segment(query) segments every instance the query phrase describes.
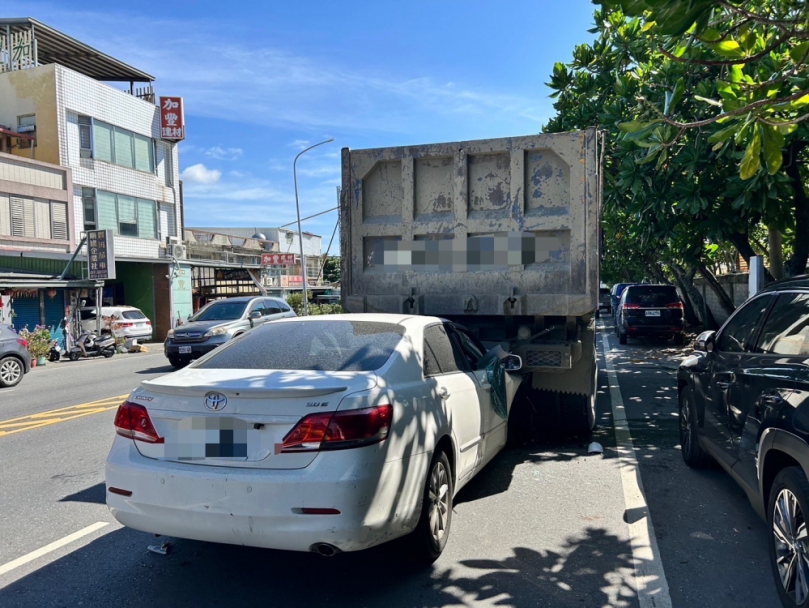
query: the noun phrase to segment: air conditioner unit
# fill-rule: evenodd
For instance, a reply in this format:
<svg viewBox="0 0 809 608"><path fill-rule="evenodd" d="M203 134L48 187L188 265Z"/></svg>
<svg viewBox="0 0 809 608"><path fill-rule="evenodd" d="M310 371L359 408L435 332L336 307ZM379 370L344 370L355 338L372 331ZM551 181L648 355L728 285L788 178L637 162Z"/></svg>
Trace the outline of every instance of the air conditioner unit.
<svg viewBox="0 0 809 608"><path fill-rule="evenodd" d="M186 246L181 244L172 244L169 250L172 257L176 259L185 259L187 254Z"/></svg>
<svg viewBox="0 0 809 608"><path fill-rule="evenodd" d="M179 237L173 236L170 236L166 237L166 243L167 247L171 248L174 245L179 245L180 241Z"/></svg>

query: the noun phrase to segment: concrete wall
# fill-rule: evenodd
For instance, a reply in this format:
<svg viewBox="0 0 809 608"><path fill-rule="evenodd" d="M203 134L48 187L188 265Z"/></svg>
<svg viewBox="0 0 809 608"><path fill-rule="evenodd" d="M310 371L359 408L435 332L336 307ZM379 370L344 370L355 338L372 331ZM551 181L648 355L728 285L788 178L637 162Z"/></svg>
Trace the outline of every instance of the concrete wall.
<svg viewBox="0 0 809 608"><path fill-rule="evenodd" d="M718 281L722 285L737 307L744 303L749 297L748 273L740 273L738 274L726 275L717 277ZM721 325L727 320L728 315L724 310L721 305L718 298L713 290L702 278L698 278L693 282L705 299L716 321Z"/></svg>

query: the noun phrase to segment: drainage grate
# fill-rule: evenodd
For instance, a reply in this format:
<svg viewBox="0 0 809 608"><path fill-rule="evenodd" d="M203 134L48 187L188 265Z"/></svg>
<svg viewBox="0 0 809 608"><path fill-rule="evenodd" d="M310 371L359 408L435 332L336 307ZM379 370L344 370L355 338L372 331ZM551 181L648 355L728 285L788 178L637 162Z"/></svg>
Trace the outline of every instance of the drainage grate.
<svg viewBox="0 0 809 608"><path fill-rule="evenodd" d="M526 354L526 362L528 367L561 367L562 361L562 351L549 351L529 350Z"/></svg>

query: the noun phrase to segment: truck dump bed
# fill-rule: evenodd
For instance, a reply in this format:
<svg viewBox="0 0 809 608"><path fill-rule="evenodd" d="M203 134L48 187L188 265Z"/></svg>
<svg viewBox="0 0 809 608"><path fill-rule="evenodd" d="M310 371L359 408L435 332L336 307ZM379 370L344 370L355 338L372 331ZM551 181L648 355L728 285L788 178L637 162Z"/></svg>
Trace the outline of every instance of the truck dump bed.
<svg viewBox="0 0 809 608"><path fill-rule="evenodd" d="M580 132L365 150L342 149L341 229L343 306L351 312L382 312L439 315L487 315L580 316L597 310L599 289L600 179L597 151L599 139L595 128Z"/></svg>

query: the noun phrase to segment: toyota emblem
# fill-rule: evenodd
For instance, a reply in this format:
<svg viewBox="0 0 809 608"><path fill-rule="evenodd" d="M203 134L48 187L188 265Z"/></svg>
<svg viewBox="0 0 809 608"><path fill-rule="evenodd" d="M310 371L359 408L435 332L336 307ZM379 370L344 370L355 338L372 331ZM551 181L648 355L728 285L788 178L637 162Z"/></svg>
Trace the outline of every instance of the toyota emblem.
<svg viewBox="0 0 809 608"><path fill-rule="evenodd" d="M221 393L215 392L211 392L206 395L205 400L205 404L206 408L212 411L219 411L223 409L227 404L227 397Z"/></svg>

